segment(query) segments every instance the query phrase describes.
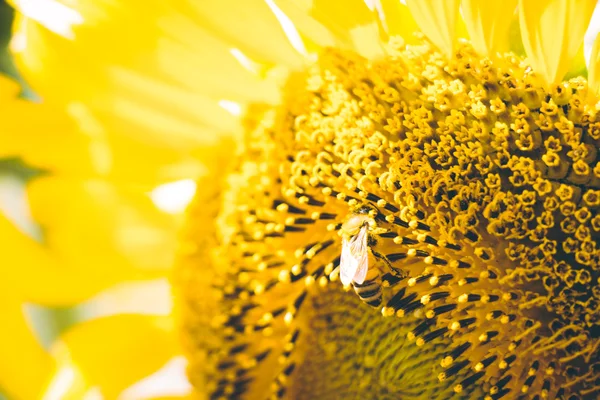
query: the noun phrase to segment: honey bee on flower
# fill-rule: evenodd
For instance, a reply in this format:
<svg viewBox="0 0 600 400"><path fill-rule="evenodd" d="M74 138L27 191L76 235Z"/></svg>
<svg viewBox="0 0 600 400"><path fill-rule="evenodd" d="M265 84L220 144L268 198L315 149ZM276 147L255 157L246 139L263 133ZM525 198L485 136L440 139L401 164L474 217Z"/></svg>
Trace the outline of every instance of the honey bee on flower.
<svg viewBox="0 0 600 400"><path fill-rule="evenodd" d="M378 307L382 301L381 279L379 267L374 263L384 264L396 275L404 277L405 273L399 269L392 266L386 256L378 252L374 248L377 244L376 234L387 233L387 229L378 227L374 218L377 211L369 206L361 206L351 213L341 227L342 245L339 269L341 284L346 285L352 285L359 298L367 304L374 307ZM370 257L374 259L370 269L369 265Z"/></svg>

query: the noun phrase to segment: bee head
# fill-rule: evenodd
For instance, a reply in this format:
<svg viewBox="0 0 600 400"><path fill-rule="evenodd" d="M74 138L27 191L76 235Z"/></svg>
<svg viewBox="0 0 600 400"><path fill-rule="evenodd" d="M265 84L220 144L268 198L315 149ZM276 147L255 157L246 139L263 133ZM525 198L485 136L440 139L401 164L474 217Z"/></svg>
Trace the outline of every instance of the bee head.
<svg viewBox="0 0 600 400"><path fill-rule="evenodd" d="M377 209L370 205L364 204L359 206L352 212L355 214L362 214L367 215L372 218L375 218L378 214L379 213Z"/></svg>
<svg viewBox="0 0 600 400"><path fill-rule="evenodd" d="M362 205L352 210L352 211L348 216L342 226L342 234L355 235L363 226L367 225L369 228L369 230L376 226L375 218L378 214L378 210L372 206L366 205Z"/></svg>

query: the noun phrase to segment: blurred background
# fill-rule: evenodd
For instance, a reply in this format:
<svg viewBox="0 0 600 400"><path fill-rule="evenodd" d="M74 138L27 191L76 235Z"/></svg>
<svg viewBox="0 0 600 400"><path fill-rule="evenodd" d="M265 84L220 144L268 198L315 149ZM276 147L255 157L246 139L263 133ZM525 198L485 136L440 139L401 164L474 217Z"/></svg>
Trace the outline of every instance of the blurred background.
<svg viewBox="0 0 600 400"><path fill-rule="evenodd" d="M69 307L47 307L28 304L23 305L27 321L41 344L48 349L60 334L78 323L99 317L129 312L141 314L170 315L172 303L168 279L155 279L114 286L101 292L85 302ZM21 160L0 158L0 211L21 231L41 242L43 238L43 232L33 219L29 210L25 186L27 182L45 172L27 166ZM21 84L21 96L29 100L38 101L37 97L20 77L8 51L14 12L5 0L0 0L0 74L9 76ZM190 388L184 374L185 363L182 357L162 371L162 376L157 376L153 384L157 393L161 393L161 388L168 393L186 391ZM172 192L167 193L158 191L156 200L166 202L166 207L172 206ZM0 400L11 400L3 391L0 386ZM193 194L187 187L185 196L188 201ZM2 107L0 103L0 118L2 118ZM2 266L9 268L15 266Z"/></svg>
<svg viewBox="0 0 600 400"><path fill-rule="evenodd" d="M17 159L0 159L0 210L16 225L23 231L39 239L42 233L32 219L28 209L24 185L27 180L42 172L29 168ZM71 324L77 321L78 316L83 310L71 308L41 308L33 306L27 306L27 312L40 340L47 346L55 339L57 335ZM10 40L11 26L14 15L14 11L4 0L0 0L0 73L11 76L21 83L24 97L34 98L34 94L27 88L25 83L19 76L7 49Z"/></svg>

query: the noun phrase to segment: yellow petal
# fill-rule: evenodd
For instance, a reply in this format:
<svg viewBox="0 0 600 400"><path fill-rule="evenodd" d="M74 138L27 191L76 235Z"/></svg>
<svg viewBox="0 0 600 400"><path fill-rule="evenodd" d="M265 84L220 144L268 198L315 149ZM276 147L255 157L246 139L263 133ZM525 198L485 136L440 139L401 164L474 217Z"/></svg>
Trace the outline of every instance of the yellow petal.
<svg viewBox="0 0 600 400"><path fill-rule="evenodd" d="M173 261L176 245L177 231L183 218L181 214L169 214L160 210L154 203L150 195L152 187L116 185L102 180L81 180L58 177L42 177L31 181L27 188L33 217L44 229L46 242L63 264L86 270L91 276L104 274L123 279L147 279L161 277L168 274Z"/></svg>
<svg viewBox="0 0 600 400"><path fill-rule="evenodd" d="M420 31L411 13L407 6L403 4L398 0L381 0L382 10L385 17L385 26L387 29L389 35L401 35L407 42L411 42L414 33Z"/></svg>
<svg viewBox="0 0 600 400"><path fill-rule="evenodd" d="M194 12L192 18L196 25L206 27L215 37L220 38L230 45L239 48L252 58L261 61L266 61L272 63L296 66L302 65L301 45L293 42L295 38L290 37L289 29L286 25L287 21L283 20L275 14L273 8L268 5L269 1L259 0L252 0L240 2L236 0L226 0L215 2L181 2L190 5Z"/></svg>
<svg viewBox="0 0 600 400"><path fill-rule="evenodd" d="M303 38L308 51L311 52L317 52L326 47L351 47L349 43L344 42L343 38L337 37L321 22L309 14L304 3L293 0L276 0L275 3L291 20Z"/></svg>
<svg viewBox="0 0 600 400"><path fill-rule="evenodd" d="M600 94L600 32L596 37L594 41L588 67L588 84L590 95L590 99L595 102Z"/></svg>
<svg viewBox="0 0 600 400"><path fill-rule="evenodd" d="M509 30L517 4L517 0L499 1L471 0L463 0L461 4L463 17L468 32L475 50L482 55L490 56L499 51L503 51L508 49L508 36Z"/></svg>
<svg viewBox="0 0 600 400"><path fill-rule="evenodd" d="M522 37L527 56L532 67L549 85L559 82L564 77L580 47L596 4L596 0L519 0L519 14Z"/></svg>
<svg viewBox="0 0 600 400"><path fill-rule="evenodd" d="M123 390L139 380L151 374L160 368L170 359L177 355L176 335L173 331L172 322L167 318L136 315L119 315L93 320L77 325L63 335L51 349L58 363L54 381L49 385L47 390L61 395L60 399L82 399L81 394L94 389L108 399L116 399ZM65 370L70 378L61 385L57 384L58 378L65 375Z"/></svg>
<svg viewBox="0 0 600 400"><path fill-rule="evenodd" d="M338 1L320 0L302 1L305 12L328 28L338 39L341 43L350 44L350 48L356 51L363 56L369 58L377 58L384 54L380 36L376 12L369 9L364 1L360 0L351 0L342 2Z"/></svg>
<svg viewBox="0 0 600 400"><path fill-rule="evenodd" d="M0 291L0 325L2 329L0 335L0 387L12 398L19 400L37 399L51 372L53 363L51 357L41 346L34 336L25 319L20 299L7 295L4 281ZM16 267L2 263L5 270ZM0 236L3 241L5 236ZM5 247L3 242L3 252Z"/></svg>
<svg viewBox="0 0 600 400"><path fill-rule="evenodd" d="M14 43L24 42L22 46L16 45L12 46L20 70L28 81L47 103L64 107L72 103L85 104L100 126L118 133L146 133L146 140L168 146L181 141L181 146L198 145L213 138L204 134L207 129L233 133L239 129L237 118L218 105L218 100L174 82L161 65L161 58L170 55L162 55L158 48L159 35L155 34L152 41L137 42L135 37L130 38L131 43L114 36L128 36L129 32L117 27L113 33L108 32L111 25L102 30L85 26L73 41L55 34L33 20L22 18L16 18ZM126 44L106 46L106 43L121 43ZM196 76L186 76L191 83ZM138 26L130 21L129 26ZM227 77L218 75L222 80ZM152 36L147 30L146 35Z"/></svg>
<svg viewBox="0 0 600 400"><path fill-rule="evenodd" d="M57 255L52 253L52 249L43 246L21 232L0 213L0 237L3 245L0 254L0 265L6 266L3 276L3 282L7 285L3 290L30 302L53 306L62 306L76 303L93 295L105 288L114 284L122 279L122 272L86 270L86 264L74 266L59 262Z"/></svg>
<svg viewBox="0 0 600 400"><path fill-rule="evenodd" d="M278 103L279 97L275 73L264 75L261 69L255 69L261 62L297 66L304 62L287 38L284 27L265 3L257 0L227 5L225 1L208 7L198 3L183 2L125 4L81 1L66 9L78 16L68 28L56 28L58 18L47 20L35 13L31 0L14 1L21 11L35 19L17 18L12 48L24 75L45 102L63 107L75 103L84 105L101 128L161 146L196 148L214 140L215 132L235 133L241 130L238 117L244 105L251 102ZM37 5L56 3L49 0L36 0ZM144 8L144 19L139 19L139 7Z"/></svg>
<svg viewBox="0 0 600 400"><path fill-rule="evenodd" d="M196 178L205 171L198 158L194 147L167 147L136 136L104 131L101 126L94 132L94 123L83 105L72 105L66 110L46 104L29 101L17 97L19 89L15 82L0 76L0 103L3 113L0 123L0 157L20 157L31 166L55 173L75 177L105 176L118 181L155 183L187 178ZM74 120L78 120L82 126L78 127ZM86 133L83 128L90 128Z"/></svg>
<svg viewBox="0 0 600 400"><path fill-rule="evenodd" d="M229 96L236 98L266 99L262 96L273 95L272 89L249 71L230 53L234 47L254 60L253 49L258 51L257 60L287 65L291 62L299 62L300 58L288 41L276 17L264 2L255 0L233 5L222 2L207 7L197 3L179 0L168 3L136 1L124 3L116 2L97 2L86 0L66 3L61 12L54 11L54 18L44 19L44 7L49 10L56 0L14 0L17 9L58 36L72 40L44 39L57 46L55 50L71 56L72 72L77 72L76 64L83 63L89 68L74 75L90 78L110 66L117 66L169 81L173 80L202 89L202 93ZM62 21L65 25L68 18L71 23L68 29L52 29ZM25 47L35 45L26 36ZM144 18L139 20L139 10L143 6ZM226 24L227 18L232 18L233 24ZM93 60L86 60L87 55L93 56ZM260 45L268 41L269 47Z"/></svg>
<svg viewBox="0 0 600 400"><path fill-rule="evenodd" d="M460 2L457 0L407 0L407 4L415 20L423 32L431 41L436 46L448 57L451 57L453 53L456 30L456 23Z"/></svg>

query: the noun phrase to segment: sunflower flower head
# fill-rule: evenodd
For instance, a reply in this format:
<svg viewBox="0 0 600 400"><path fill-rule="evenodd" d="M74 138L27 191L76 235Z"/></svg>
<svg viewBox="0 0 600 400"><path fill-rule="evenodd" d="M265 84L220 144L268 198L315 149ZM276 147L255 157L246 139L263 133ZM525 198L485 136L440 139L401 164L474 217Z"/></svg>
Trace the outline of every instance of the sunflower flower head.
<svg viewBox="0 0 600 400"><path fill-rule="evenodd" d="M528 59L512 52L497 52L505 44L515 4L486 8L481 1L463 1L463 13L471 41L453 41L459 2L408 2L408 8L423 31L407 37L391 36L385 45L386 56L370 60L350 50L324 49L310 66L290 77L280 106L259 108L249 117L242 152L229 163L228 180L215 190L200 194L189 215L189 253L177 274L182 296L183 334L189 354L191 383L214 398L436 398L592 398L599 391L600 219L600 121L593 65L588 80L581 76L562 81L580 45L594 5L566 1L519 1L520 27ZM345 222L366 205L377 229L369 233L367 282L374 282L373 292L357 296L351 286L339 284ZM372 308L360 299L369 296L382 297Z"/></svg>

